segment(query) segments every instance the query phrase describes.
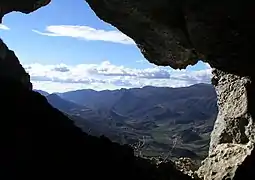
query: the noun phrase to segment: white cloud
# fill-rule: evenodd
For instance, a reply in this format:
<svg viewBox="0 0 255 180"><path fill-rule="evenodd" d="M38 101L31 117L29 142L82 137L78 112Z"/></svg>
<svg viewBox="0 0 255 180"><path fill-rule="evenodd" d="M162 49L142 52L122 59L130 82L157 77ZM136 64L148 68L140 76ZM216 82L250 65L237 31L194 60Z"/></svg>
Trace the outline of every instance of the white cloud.
<svg viewBox="0 0 255 180"><path fill-rule="evenodd" d="M115 30L108 31L99 29L97 29L87 26L82 26L62 25L54 25L50 26L47 26L45 32L43 32L36 30L31 30L34 32L42 35L49 36L55 36L70 37L91 41L102 41L118 43L125 44L135 44L135 42L129 37L119 31Z"/></svg>
<svg viewBox="0 0 255 180"><path fill-rule="evenodd" d="M168 87L180 87L187 86L198 83L210 83L211 73L211 69L209 68L201 70L173 70L168 67L154 67L145 69L129 68L112 64L108 61L105 61L99 64L80 64L73 66L63 64L53 65L32 64L23 66L30 75L35 88L48 91L49 92L63 92L71 90L91 88L96 90L141 87L151 85L151 86Z"/></svg>
<svg viewBox="0 0 255 180"><path fill-rule="evenodd" d="M136 63L142 63L140 64L147 63L149 62L144 59L139 59L141 60L137 60Z"/></svg>
<svg viewBox="0 0 255 180"><path fill-rule="evenodd" d="M10 30L10 28L3 24L0 24L0 30Z"/></svg>

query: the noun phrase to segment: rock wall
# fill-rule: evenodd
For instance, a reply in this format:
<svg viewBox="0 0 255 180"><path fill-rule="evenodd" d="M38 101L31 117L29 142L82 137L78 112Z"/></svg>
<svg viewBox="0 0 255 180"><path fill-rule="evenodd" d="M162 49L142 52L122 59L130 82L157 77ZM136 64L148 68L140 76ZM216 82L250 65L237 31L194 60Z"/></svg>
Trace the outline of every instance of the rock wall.
<svg viewBox="0 0 255 180"><path fill-rule="evenodd" d="M129 36L134 39L137 45L146 58L151 62L158 65L169 66L176 69L183 68L195 64L199 58L209 63L214 69L212 83L215 85L218 96L219 114L211 137L211 143L208 157L204 162L198 173L202 178L219 180L224 179L241 179L243 174L250 175L250 179L255 179L252 168L254 164L254 119L254 107L255 99L253 93L255 89L253 80L255 76L255 73L252 67L253 58L253 50L255 46L255 1L246 2L226 0L218 1L190 0L127 0L123 1L115 0L86 0L90 6L101 19L110 23ZM0 3L0 16L12 11L20 11L26 13L32 12L38 8L47 4L51 0L25 0L21 2L17 2L13 0L2 0ZM15 76L15 79L22 79L20 74ZM3 51L1 57L6 56ZM13 67L8 66L11 70ZM24 77L27 75L23 72ZM22 71L19 65L20 72Z"/></svg>
<svg viewBox="0 0 255 180"><path fill-rule="evenodd" d="M244 77L223 72L219 70L213 70L213 77L212 81L215 86L218 97L218 103L219 111L217 119L214 126L214 129L211 135L211 140L208 158L204 160L198 172L201 178L206 180L219 179L233 179L235 177L235 173L238 168L249 156L254 148L254 139L255 131L252 110L253 108L249 102L253 100L254 98L251 92L255 90L252 85L252 81L250 77Z"/></svg>
<svg viewBox="0 0 255 180"><path fill-rule="evenodd" d="M158 65L169 65L174 68L184 68L191 64L195 64L198 60L198 56L190 41L186 26L185 18L181 10L181 1L177 0L156 0L158 1L150 0L128 0L124 2L117 0L102 0L98 1L90 0L86 0L98 16L105 21L110 23L135 40L136 43L146 58L151 62Z"/></svg>

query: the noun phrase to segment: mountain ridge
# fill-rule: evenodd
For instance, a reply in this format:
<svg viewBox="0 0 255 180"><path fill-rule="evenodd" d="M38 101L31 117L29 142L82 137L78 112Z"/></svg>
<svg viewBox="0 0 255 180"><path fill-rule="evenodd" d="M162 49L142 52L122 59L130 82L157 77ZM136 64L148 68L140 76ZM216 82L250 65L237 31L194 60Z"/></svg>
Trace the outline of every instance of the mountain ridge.
<svg viewBox="0 0 255 180"><path fill-rule="evenodd" d="M210 136L217 113L217 105L216 92L212 85L204 84L199 84L182 88L155 87L151 86L140 88L101 91L87 90L82 90L53 94L61 100L62 106L67 102L74 105L66 109L62 108L62 112L69 114L73 121L86 132L90 132L96 135L104 135L108 137L112 140L124 144L126 143L131 145L135 144L145 138L146 146L142 150L146 156L158 156L161 154L168 154L169 149L173 148L171 158L185 155L192 158L200 159L207 155ZM50 99L52 95L45 96L51 104L56 108L61 109L60 103L54 102L54 98ZM81 107L85 107L98 116L83 113ZM172 141L179 138L177 145ZM78 98L79 102L73 100ZM68 107L68 105L63 106Z"/></svg>

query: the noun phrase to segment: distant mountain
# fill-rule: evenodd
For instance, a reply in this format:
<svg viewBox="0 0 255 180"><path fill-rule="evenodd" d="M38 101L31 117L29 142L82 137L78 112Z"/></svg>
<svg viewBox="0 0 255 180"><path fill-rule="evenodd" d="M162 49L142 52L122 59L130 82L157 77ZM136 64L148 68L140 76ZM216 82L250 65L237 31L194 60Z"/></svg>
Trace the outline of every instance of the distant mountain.
<svg viewBox="0 0 255 180"><path fill-rule="evenodd" d="M57 94L65 99L98 111L112 110L122 116L129 117L141 120L163 120L174 121L174 123L187 123L194 121L209 119L211 115L217 113L217 105L216 94L213 86L208 84L198 84L188 87L178 88L156 87L148 86L143 88L125 89L109 91L109 90L102 91L86 90L80 90Z"/></svg>
<svg viewBox="0 0 255 180"><path fill-rule="evenodd" d="M110 90L98 91L93 90L89 89L85 89L87 90L82 90L72 91L64 93L58 93L58 95L64 99L74 102L78 104L86 106L93 109L103 109L103 110L107 109L111 109L111 108L117 100L121 97L122 93L122 91L126 91L124 89L111 91Z"/></svg>
<svg viewBox="0 0 255 180"><path fill-rule="evenodd" d="M49 94L49 93L45 91L39 90L34 89L33 91L37 92L44 96L48 96Z"/></svg>
<svg viewBox="0 0 255 180"><path fill-rule="evenodd" d="M87 117L85 118L91 121L103 121L103 118L95 111L91 109L84 106L80 105L77 104L61 98L61 97L54 93L55 94L50 94L46 96L47 99L50 104L61 111L66 113L70 115L73 115L83 117Z"/></svg>
<svg viewBox="0 0 255 180"><path fill-rule="evenodd" d="M49 94L51 95L47 95L46 97L49 103L60 110L66 112L72 112L73 110L77 110L82 111L83 109L87 110L88 109L84 106L79 105L69 101L63 99L56 94Z"/></svg>
<svg viewBox="0 0 255 180"><path fill-rule="evenodd" d="M156 87L148 86L141 88L99 91L89 90L82 90L53 94L47 96L48 101L55 107L70 115L77 125L87 132L90 132L95 135L105 135L114 141L134 145L141 142L145 144L139 151L142 151L145 156L152 156L167 155L171 150L171 158L176 157L185 156L197 159L202 159L207 155L211 131L218 112L216 94L214 87L208 84L197 84L192 86L180 88Z"/></svg>

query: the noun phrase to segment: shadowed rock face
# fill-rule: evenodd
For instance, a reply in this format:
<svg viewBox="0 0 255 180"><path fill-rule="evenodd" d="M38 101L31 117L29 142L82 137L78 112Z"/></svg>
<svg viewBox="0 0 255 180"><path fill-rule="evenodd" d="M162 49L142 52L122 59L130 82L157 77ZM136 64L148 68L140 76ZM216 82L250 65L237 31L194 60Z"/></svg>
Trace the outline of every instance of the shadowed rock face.
<svg viewBox="0 0 255 180"><path fill-rule="evenodd" d="M218 99L219 113L211 138L211 144L208 158L204 162L198 173L202 178L210 180L233 179L237 180L242 178L242 173L250 177L250 179L255 179L254 174L252 169L254 162L255 151L254 146L254 116L255 108L254 104L255 100L254 96L255 88L253 81L255 74L254 70L249 66L252 66L255 43L255 13L254 9L255 1L244 2L227 0L217 1L191 0L105 0L86 0L90 6L101 19L115 26L124 33L133 38L140 50L149 61L157 65L170 66L176 69L183 68L196 63L199 58L207 62L214 68L212 83L216 87ZM26 13L32 12L41 6L46 5L51 0L26 0L14 3L14 0L2 0L0 3L0 16L13 11L20 11ZM21 81L20 74L16 74L15 79ZM0 57L5 57L5 53L1 51ZM23 68L20 66L13 66L9 69L16 68Z"/></svg>
<svg viewBox="0 0 255 180"><path fill-rule="evenodd" d="M26 87L31 90L32 90L32 85L30 81L30 77L28 73L26 73L26 72L20 63L18 59L13 51L8 49L8 48L0 38L0 77L9 78L20 82Z"/></svg>
<svg viewBox="0 0 255 180"><path fill-rule="evenodd" d="M141 51L149 61L158 65L169 65L174 68L184 68L188 65L195 64L199 58L208 61L214 67L227 72L250 75L248 62L251 62L253 48L255 44L250 40L255 38L254 32L255 28L255 24L253 7L255 2L248 3L234 2L229 0L217 1L189 0L130 0L123 1L113 0L102 0L98 1L90 0L86 0L99 17L115 26L135 40Z"/></svg>
<svg viewBox="0 0 255 180"><path fill-rule="evenodd" d="M186 21L182 9L182 2L178 0L161 0L157 1L151 0L143 0L139 1L135 0L122 1L114 0L109 1L105 0L100 1L86 0L99 17L115 26L134 39L144 56L151 62L158 65L169 65L174 68L184 68L188 65L197 63L198 56L194 49L187 30Z"/></svg>
<svg viewBox="0 0 255 180"><path fill-rule="evenodd" d="M34 11L43 6L47 5L51 0L25 0L21 1L11 0L5 0L0 2L0 22L2 22L2 17L6 14L13 11L18 11L24 13L29 13Z"/></svg>

